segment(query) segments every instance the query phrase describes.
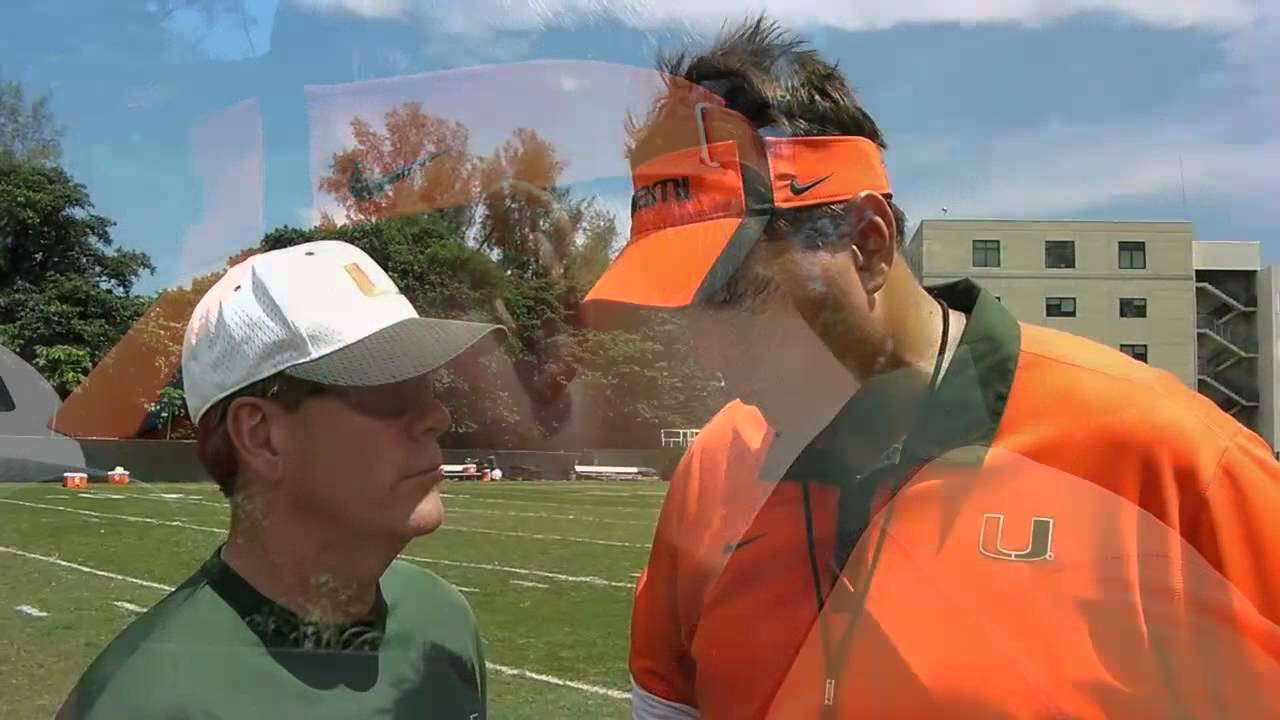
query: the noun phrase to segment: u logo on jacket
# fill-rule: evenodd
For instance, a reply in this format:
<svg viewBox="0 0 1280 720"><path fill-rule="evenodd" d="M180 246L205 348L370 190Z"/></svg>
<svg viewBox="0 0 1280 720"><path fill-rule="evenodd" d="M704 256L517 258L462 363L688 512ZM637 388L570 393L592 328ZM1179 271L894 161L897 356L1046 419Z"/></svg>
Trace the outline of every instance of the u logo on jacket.
<svg viewBox="0 0 1280 720"><path fill-rule="evenodd" d="M984 515L980 539L979 549L982 554L996 559L1018 561L1031 561L1052 560L1054 556L1052 551L1053 519L1044 517L1032 517L1030 537L1025 547L1020 550L1008 550L1004 543L1003 532L1005 518L1003 514L989 513Z"/></svg>

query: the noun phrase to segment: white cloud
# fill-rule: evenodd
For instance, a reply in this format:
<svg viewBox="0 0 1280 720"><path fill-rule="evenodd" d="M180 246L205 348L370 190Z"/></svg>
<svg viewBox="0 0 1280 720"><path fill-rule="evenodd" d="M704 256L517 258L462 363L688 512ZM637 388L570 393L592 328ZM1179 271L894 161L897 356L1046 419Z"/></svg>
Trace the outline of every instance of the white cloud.
<svg viewBox="0 0 1280 720"><path fill-rule="evenodd" d="M934 141L914 147L910 138L901 138L897 145L902 152L899 173L911 180L902 196L905 208L912 216L937 217L944 206L952 217L1001 217L1064 216L1121 201L1157 197L1179 204L1183 185L1192 204L1203 198L1236 199L1274 197L1280 190L1280 168L1270 158L1280 157L1280 137L1243 142L1233 140L1229 125L1207 122L1199 124L1140 124L1085 126L1047 126L999 138L980 148Z"/></svg>
<svg viewBox="0 0 1280 720"><path fill-rule="evenodd" d="M913 22L937 22L967 24L1014 22L1033 26L1088 12L1109 12L1160 28L1206 27L1231 28L1246 26L1262 13L1262 0L924 0L912 3L883 0L838 4L823 0L703 0L691 3L680 0L472 0L442 3L425 0L292 0L296 5L322 11L343 11L371 18L430 18L432 30L467 34L495 30L534 30L570 26L601 19L615 19L640 30L683 25L700 30L715 30L726 20L765 10L797 30L820 26L849 30L876 30Z"/></svg>
<svg viewBox="0 0 1280 720"><path fill-rule="evenodd" d="M1270 2L1255 21L1240 29L1223 43L1227 59L1243 72L1257 94L1261 103L1260 110L1271 117L1273 125L1280 114L1280 83L1276 83L1275 72L1280 65L1280 3Z"/></svg>
<svg viewBox="0 0 1280 720"><path fill-rule="evenodd" d="M1245 11L1250 20L1223 33L1222 48L1230 66L1216 75L1239 92L1233 105L1203 106L1198 114L1175 117L1154 115L1092 125L1045 124L976 142L942 137L895 137L889 160L902 186L904 207L912 217L937 217L944 206L952 217L1066 217L1130 201L1154 201L1178 211L1185 188L1191 213L1207 204L1238 212L1268 212L1280 190L1280 137L1273 119L1280 117L1280 86L1274 82L1274 68L1280 66L1280 5L1270 3L1232 9ZM1179 8L1168 2L1168 12L1185 11L1189 20L1195 13L1195 3Z"/></svg>
<svg viewBox="0 0 1280 720"><path fill-rule="evenodd" d="M641 30L682 33L715 31L726 21L765 11L801 33L820 27L847 30L877 30L909 23L935 22L966 26L996 22L1038 26L1084 13L1104 12L1158 29L1197 28L1219 33L1228 68L1205 75L1244 93L1233 107L1206 107L1200 117L1167 118L1161 115L1090 126L1044 125L996 137L983 144L933 137L905 137L894 134L889 158L906 211L915 217L936 216L943 205L955 216L1067 216L1127 200L1158 198L1177 207L1184 179L1189 199L1211 195L1223 207L1245 196L1260 208L1280 193L1280 168L1269 159L1280 156L1280 136L1266 119L1280 117L1280 85L1274 81L1274 69L1280 66L1280 4L1272 0L923 0L912 3L877 0L837 4L822 0L705 0L693 4L671 0L472 0L446 3L423 0L291 0L300 6L418 23L429 30L435 42L443 34L456 36L464 47L488 48L500 31L534 31L578 26L608 18ZM567 75L556 90L566 94L584 90L581 80ZM615 201L620 221L625 228L627 215L624 203Z"/></svg>
<svg viewBox="0 0 1280 720"><path fill-rule="evenodd" d="M403 16L416 4L411 0L293 0L294 5L322 12L346 12L369 18L394 18Z"/></svg>

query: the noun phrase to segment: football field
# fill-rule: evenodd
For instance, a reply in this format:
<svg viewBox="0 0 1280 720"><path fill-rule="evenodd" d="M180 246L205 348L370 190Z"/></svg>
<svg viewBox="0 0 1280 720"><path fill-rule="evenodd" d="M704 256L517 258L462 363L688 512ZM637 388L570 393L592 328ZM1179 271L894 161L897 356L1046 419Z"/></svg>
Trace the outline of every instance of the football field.
<svg viewBox="0 0 1280 720"><path fill-rule="evenodd" d="M401 557L432 570L464 591L479 620L489 667L490 718L628 718L626 652L632 589L647 554L654 524L666 485L661 482L453 482L444 487L447 521L438 532L412 542ZM7 669L0 681L6 719L50 718L82 670L118 630L191 574L224 537L228 514L225 502L213 485L133 483L126 486L93 485L87 490L68 490L56 485L0 485L0 639L0 665Z"/></svg>

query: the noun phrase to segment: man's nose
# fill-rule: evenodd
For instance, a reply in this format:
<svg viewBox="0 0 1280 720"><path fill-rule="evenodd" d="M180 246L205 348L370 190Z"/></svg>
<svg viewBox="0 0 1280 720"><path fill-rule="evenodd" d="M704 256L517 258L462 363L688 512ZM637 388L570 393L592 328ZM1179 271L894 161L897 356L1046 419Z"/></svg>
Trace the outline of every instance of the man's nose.
<svg viewBox="0 0 1280 720"><path fill-rule="evenodd" d="M452 419L448 410L440 400L433 397L411 417L411 432L416 437L428 436L437 437L447 432L451 425Z"/></svg>

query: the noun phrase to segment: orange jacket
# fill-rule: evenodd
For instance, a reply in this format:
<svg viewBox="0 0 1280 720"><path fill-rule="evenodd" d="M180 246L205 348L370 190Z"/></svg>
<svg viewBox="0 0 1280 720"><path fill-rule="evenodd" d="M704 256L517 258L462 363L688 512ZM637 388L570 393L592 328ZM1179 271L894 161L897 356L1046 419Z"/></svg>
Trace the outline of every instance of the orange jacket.
<svg viewBox="0 0 1280 720"><path fill-rule="evenodd" d="M731 403L705 428L673 477L635 600L630 657L637 718L686 716L713 719L797 718L1130 717L1258 718L1280 713L1280 468L1265 442L1171 376L1082 338L1016 322L996 300L967 281L933 289L970 318L957 353L925 412L924 426L907 439L900 464L851 484L837 463L796 461L782 479L759 477L773 433L759 411ZM837 573L836 540L841 525L856 538L847 560Z"/></svg>

